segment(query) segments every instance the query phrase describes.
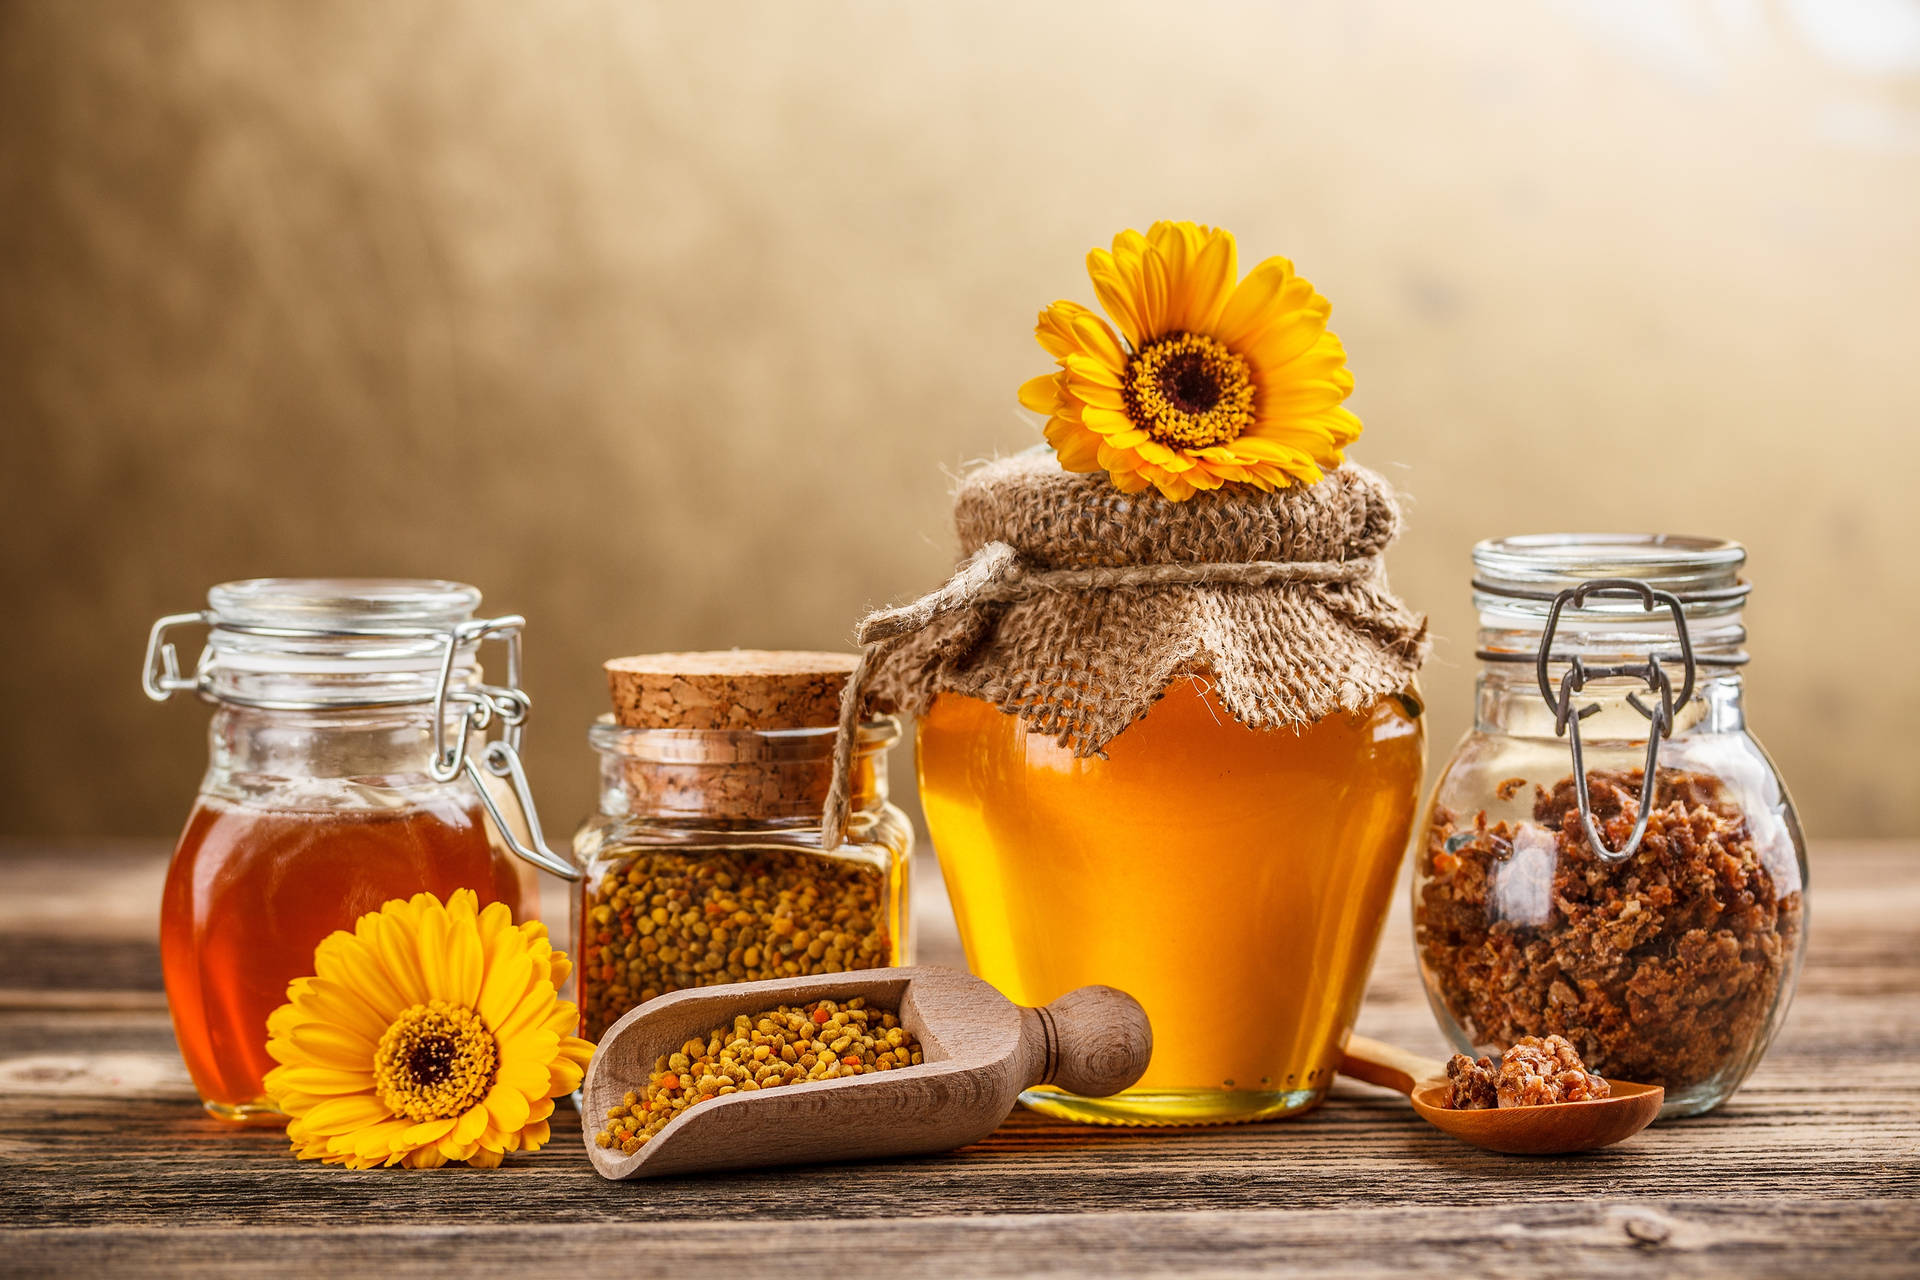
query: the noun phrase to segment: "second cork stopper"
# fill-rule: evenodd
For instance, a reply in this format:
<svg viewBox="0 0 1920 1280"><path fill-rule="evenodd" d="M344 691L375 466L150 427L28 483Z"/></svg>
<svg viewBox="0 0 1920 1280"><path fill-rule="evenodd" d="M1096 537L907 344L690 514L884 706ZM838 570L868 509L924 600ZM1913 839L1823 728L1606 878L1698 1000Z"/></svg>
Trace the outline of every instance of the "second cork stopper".
<svg viewBox="0 0 1920 1280"><path fill-rule="evenodd" d="M856 655L828 652L732 650L640 655L605 662L613 706L612 750L625 758L622 773L629 800L636 811L737 820L798 817L819 812L832 780L832 738L842 693L857 664ZM695 742L661 743L655 730L695 731ZM759 736L797 730L819 731L800 740ZM870 764L862 772L871 782Z"/></svg>
<svg viewBox="0 0 1920 1280"><path fill-rule="evenodd" d="M841 695L857 663L856 655L833 652L726 650L702 652L662 653L612 659L606 662L615 722L623 727L761 731L831 727L837 723Z"/></svg>

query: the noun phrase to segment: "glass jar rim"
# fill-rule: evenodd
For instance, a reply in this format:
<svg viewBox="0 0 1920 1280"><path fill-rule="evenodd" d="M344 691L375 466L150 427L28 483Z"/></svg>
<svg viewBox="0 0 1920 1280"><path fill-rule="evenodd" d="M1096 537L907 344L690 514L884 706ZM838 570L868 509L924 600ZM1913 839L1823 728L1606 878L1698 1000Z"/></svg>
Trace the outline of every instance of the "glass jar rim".
<svg viewBox="0 0 1920 1280"><path fill-rule="evenodd" d="M369 673L437 673L445 663L450 642L456 649L456 670L470 676L478 637L460 637L459 630L471 621L482 596L477 588L444 580L321 578L259 578L219 584L208 591L208 660L215 669L306 676L357 676Z"/></svg>
<svg viewBox="0 0 1920 1280"><path fill-rule="evenodd" d="M603 756L617 756L629 762L683 765L826 761L832 758L838 733L836 726L760 730L754 729L633 728L614 724L611 714L602 714L588 729L589 744ZM901 739L901 724L897 717L883 716L861 723L855 738L855 754L860 757L891 747Z"/></svg>
<svg viewBox="0 0 1920 1280"><path fill-rule="evenodd" d="M340 577L312 578L271 577L238 580L216 585L207 592L211 623L217 626L323 631L363 628L422 628L441 632L472 617L480 602L482 592L468 584L438 579L364 578Z"/></svg>
<svg viewBox="0 0 1920 1280"><path fill-rule="evenodd" d="M1721 619L1741 613L1749 588L1738 574L1748 555L1742 543L1728 539L1685 535L1609 533L1550 533L1512 536L1481 541L1472 550L1474 600L1486 623L1496 618L1504 626L1544 620L1558 595L1597 579L1632 579L1677 597L1688 620ZM1616 623L1647 619L1647 602L1626 593L1591 594L1578 604L1565 603L1560 617L1570 622Z"/></svg>

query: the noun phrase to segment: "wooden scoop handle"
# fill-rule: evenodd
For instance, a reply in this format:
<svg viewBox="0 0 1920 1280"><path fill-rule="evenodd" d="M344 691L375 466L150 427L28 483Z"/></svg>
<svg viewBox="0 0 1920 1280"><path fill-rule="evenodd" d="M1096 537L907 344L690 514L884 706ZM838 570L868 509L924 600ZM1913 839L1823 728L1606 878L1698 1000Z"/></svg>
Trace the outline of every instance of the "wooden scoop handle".
<svg viewBox="0 0 1920 1280"><path fill-rule="evenodd" d="M1341 1074L1410 1095L1418 1083L1445 1074L1445 1064L1363 1036L1353 1035L1349 1039L1339 1070Z"/></svg>
<svg viewBox="0 0 1920 1280"><path fill-rule="evenodd" d="M1110 987L1095 985L1073 990L1043 1008L1022 1008L1022 1045L1026 1062L1027 1088L1047 1083L1081 1096L1102 1097L1115 1094L1137 1082L1145 1071L1152 1053L1152 1032L1145 1010L1129 994Z"/></svg>

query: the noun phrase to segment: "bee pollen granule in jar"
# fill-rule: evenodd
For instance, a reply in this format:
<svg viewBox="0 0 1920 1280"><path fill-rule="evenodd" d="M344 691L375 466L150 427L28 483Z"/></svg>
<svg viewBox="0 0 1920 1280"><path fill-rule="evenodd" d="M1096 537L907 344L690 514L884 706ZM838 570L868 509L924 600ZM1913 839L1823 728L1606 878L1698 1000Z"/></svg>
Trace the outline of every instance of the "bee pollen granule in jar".
<svg viewBox="0 0 1920 1280"><path fill-rule="evenodd" d="M855 997L842 1004L828 999L797 1007L784 1006L755 1015L737 1015L730 1028L717 1028L703 1039L690 1039L675 1053L660 1056L643 1090L626 1092L621 1105L609 1109L606 1125L594 1139L601 1148L617 1147L630 1156L687 1108L720 1096L919 1065L923 1060L921 1047L901 1026L895 1011L870 1008L864 998Z"/></svg>
<svg viewBox="0 0 1920 1280"><path fill-rule="evenodd" d="M837 653L727 651L646 655L606 663L615 714L589 735L602 757L601 812L581 829L574 848L586 868L578 922L583 1035L595 1039L628 1010L659 995L689 987L881 967L904 961L905 871L911 828L885 797L884 749L897 738L897 725L883 717L861 727L855 772L860 812L851 840L830 853L822 847L819 812L830 782L839 700L856 659Z"/></svg>

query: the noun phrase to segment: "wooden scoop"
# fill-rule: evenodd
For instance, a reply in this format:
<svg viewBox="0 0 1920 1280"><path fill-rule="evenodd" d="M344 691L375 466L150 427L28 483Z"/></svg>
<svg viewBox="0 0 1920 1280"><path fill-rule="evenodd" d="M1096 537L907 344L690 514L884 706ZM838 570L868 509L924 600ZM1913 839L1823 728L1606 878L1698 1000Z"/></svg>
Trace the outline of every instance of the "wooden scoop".
<svg viewBox="0 0 1920 1280"><path fill-rule="evenodd" d="M1151 1053L1151 1031L1143 1008L1127 994L1105 986L1080 987L1041 1009L1017 1007L987 983L960 970L912 966L682 990L653 1000L623 1016L603 1036L584 1080L582 1130L594 1168L611 1180L709 1170L902 1156L945 1151L984 1139L1004 1121L1024 1089L1048 1083L1084 1096L1107 1096L1128 1087L1143 1075ZM856 997L899 1014L902 1025L922 1047L923 1064L887 1071L725 1095L689 1107L631 1155L596 1145L595 1136L628 1091L642 1092L658 1058L745 1015L822 999L843 1001Z"/></svg>
<svg viewBox="0 0 1920 1280"><path fill-rule="evenodd" d="M1515 1154L1559 1154L1591 1150L1615 1144L1640 1131L1657 1116L1665 1096L1661 1087L1608 1079L1611 1094L1608 1098L1532 1106L1474 1110L1453 1109L1444 1105L1450 1088L1444 1064L1365 1037L1351 1036L1338 1071L1345 1075L1409 1095L1414 1110L1429 1123L1462 1140L1493 1151Z"/></svg>

